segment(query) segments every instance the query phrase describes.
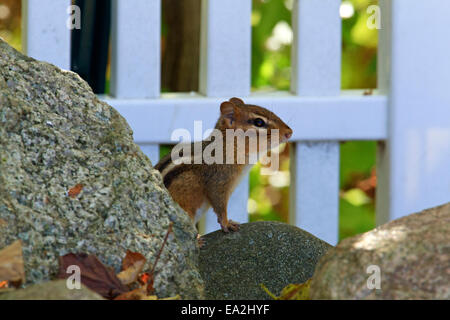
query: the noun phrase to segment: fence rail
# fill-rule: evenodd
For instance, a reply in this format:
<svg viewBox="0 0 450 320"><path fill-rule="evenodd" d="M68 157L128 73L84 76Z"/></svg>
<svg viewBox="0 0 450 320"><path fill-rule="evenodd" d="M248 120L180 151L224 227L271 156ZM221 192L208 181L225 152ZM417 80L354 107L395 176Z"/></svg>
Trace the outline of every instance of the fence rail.
<svg viewBox="0 0 450 320"><path fill-rule="evenodd" d="M117 109L127 119L134 131L136 140L154 164L158 158L160 144L169 143L172 130L179 128L192 128L194 120L203 120L205 126L215 124L219 102L237 95L247 101L268 107L285 119L291 119L289 124L294 130L291 164L290 222L333 244L338 241L339 171L339 142L343 140L384 140L383 148L379 148L377 206L377 219L379 223L448 201L450 197L450 81L450 42L444 40L450 25L450 2L443 0L380 0L382 27L380 31L379 68L379 91L370 96L364 96L361 91L340 91L341 49L341 23L339 15L340 0L295 0L292 16L294 36L290 93L255 94L250 92L251 74L251 0L202 0L202 17L199 94L160 94L160 46L161 0L112 0L112 49L111 96L102 98ZM70 31L66 26L71 0L23 0L24 50L30 56L53 63L64 69L70 68ZM229 207L230 218L247 222L248 178L245 178L232 196ZM217 228L215 215L207 214L203 230L211 231Z"/></svg>

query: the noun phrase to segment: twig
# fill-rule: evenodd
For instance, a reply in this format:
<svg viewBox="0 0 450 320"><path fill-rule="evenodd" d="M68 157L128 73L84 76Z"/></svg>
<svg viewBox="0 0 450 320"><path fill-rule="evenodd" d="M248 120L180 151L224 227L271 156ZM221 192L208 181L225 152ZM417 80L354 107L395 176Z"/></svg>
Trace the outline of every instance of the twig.
<svg viewBox="0 0 450 320"><path fill-rule="evenodd" d="M173 227L173 223L172 221L169 225L168 229L160 249L157 255L151 271L149 275L150 276L147 283L147 293L148 295L153 294L154 290L153 286L154 282L155 275L154 274L156 267L157 264L159 260L165 245L166 245L169 235L172 231Z"/></svg>

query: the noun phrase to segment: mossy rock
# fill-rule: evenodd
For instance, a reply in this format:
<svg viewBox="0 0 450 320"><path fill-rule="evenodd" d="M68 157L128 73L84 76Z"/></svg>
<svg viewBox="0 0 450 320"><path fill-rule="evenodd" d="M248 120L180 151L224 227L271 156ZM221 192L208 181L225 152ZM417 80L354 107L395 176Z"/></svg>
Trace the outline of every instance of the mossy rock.
<svg viewBox="0 0 450 320"><path fill-rule="evenodd" d="M241 229L237 232L226 234L221 231L217 231L203 236L207 243L200 253L200 271L205 282L206 290L206 297L210 299L272 299L261 287L263 283L273 294L278 295L284 287L292 283L303 283L312 277L317 263L321 256L325 254L332 246L307 232L296 227L278 222L254 222L241 225Z"/></svg>

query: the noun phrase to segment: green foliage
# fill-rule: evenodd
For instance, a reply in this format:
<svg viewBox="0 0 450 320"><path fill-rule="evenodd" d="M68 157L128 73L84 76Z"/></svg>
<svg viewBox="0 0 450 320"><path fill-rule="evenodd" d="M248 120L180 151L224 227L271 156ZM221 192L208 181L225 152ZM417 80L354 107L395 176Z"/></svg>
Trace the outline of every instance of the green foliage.
<svg viewBox="0 0 450 320"><path fill-rule="evenodd" d="M352 179L355 175L359 174L365 177L369 176L375 164L376 152L376 141L360 141L356 142L352 141L352 142L341 143L340 158L340 187L344 188L351 184Z"/></svg>
<svg viewBox="0 0 450 320"><path fill-rule="evenodd" d="M280 90L286 90L289 88L290 76L290 46L282 45L278 51L271 51L266 49L266 44L274 29L278 22L283 21L291 25L291 13L285 5L285 1L273 0L271 1L253 0L252 27L252 87L256 89L269 88Z"/></svg>
<svg viewBox="0 0 450 320"><path fill-rule="evenodd" d="M357 206L353 205L344 199L340 198L340 211L339 238L342 239L358 234L368 231L374 228L375 224L375 220L374 209L373 203L365 204Z"/></svg>
<svg viewBox="0 0 450 320"><path fill-rule="evenodd" d="M166 145L161 145L160 148L160 158L162 158L168 154L169 154L172 149L172 146Z"/></svg>
<svg viewBox="0 0 450 320"><path fill-rule="evenodd" d="M343 19L342 26L343 49L342 56L342 89L365 88L376 88L377 45L378 43L378 33L376 29L371 29L367 28L367 20L369 16L367 12L367 6L378 3L378 1L368 0L354 0L350 1L353 5L356 13L351 18Z"/></svg>

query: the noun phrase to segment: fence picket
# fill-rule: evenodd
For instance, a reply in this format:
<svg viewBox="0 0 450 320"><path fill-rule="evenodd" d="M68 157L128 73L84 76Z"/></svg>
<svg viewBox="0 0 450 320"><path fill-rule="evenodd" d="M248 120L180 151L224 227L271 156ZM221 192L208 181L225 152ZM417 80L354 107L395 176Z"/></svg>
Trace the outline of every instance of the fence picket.
<svg viewBox="0 0 450 320"><path fill-rule="evenodd" d="M71 0L22 0L22 15L23 31L22 44L24 53L36 59L46 61L66 70L70 70L71 62L71 31L66 24L70 18L70 11L68 11L71 4Z"/></svg>
<svg viewBox="0 0 450 320"><path fill-rule="evenodd" d="M223 97L235 96L244 97L250 93L251 59L251 0L202 0L202 19L200 53L200 82L199 84L200 92L208 96Z"/></svg>
<svg viewBox="0 0 450 320"><path fill-rule="evenodd" d="M113 0L112 5L112 29L111 36L112 42L111 65L111 95L117 98L157 98L160 94L160 71L161 17L161 0Z"/></svg>
<svg viewBox="0 0 450 320"><path fill-rule="evenodd" d="M380 0L381 22L379 53L379 87L382 92L389 95L388 108L388 138L385 144L381 144L378 153L377 224L448 202L450 193L450 92L447 87L450 82L450 42L442 39L447 39L450 26L450 2L437 0L421 1L398 0L394 1Z"/></svg>
<svg viewBox="0 0 450 320"><path fill-rule="evenodd" d="M341 22L339 14L340 0L295 0L293 12L294 43L292 53L292 72L291 91L301 96L337 96L340 92ZM294 149L292 160L291 177L292 185L290 191L290 217L291 223L308 231L333 245L338 241L339 187L339 142L329 142L298 142Z"/></svg>
<svg viewBox="0 0 450 320"><path fill-rule="evenodd" d="M338 239L338 232L339 214L338 216L339 200L338 196L339 188L339 144L335 142L303 142L296 144L291 153L294 160L291 166L291 195L290 208L294 211L290 215L290 223L300 227L331 244L335 245Z"/></svg>

